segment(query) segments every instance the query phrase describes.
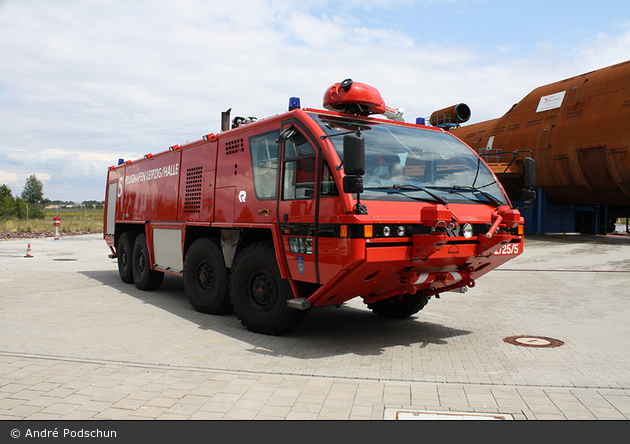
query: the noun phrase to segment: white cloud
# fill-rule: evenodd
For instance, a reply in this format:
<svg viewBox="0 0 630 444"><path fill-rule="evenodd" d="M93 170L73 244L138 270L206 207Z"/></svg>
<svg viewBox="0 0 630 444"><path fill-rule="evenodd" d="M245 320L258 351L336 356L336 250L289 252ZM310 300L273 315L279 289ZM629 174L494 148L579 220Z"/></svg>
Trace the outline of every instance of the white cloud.
<svg viewBox="0 0 630 444"><path fill-rule="evenodd" d="M232 107L234 115L265 117L285 111L289 96L301 96L303 106L319 108L325 88L348 77L378 87L388 104L405 108L407 122L434 110L463 101L470 104L475 122L500 116L535 87L630 59L630 32L626 22L620 21L615 34L600 34L569 49L554 47L552 35L533 55L519 56L521 47L505 45L489 49L415 41L401 30L362 23L352 10L382 7L381 2L303 2L242 0L238 2L200 1L102 2L70 1L59 2L6 0L0 4L0 170L0 183L9 182L21 190L24 178L33 173L46 174L45 197L73 200L102 199L107 168L120 158L135 159L219 130L221 111Z"/></svg>

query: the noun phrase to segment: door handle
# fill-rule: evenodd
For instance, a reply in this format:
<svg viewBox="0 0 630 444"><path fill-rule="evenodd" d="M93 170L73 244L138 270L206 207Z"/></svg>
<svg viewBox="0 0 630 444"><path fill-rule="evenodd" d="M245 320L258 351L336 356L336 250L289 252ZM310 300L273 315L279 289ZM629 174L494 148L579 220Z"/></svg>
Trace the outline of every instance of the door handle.
<svg viewBox="0 0 630 444"><path fill-rule="evenodd" d="M283 216L283 220L285 223L288 222L289 216L288 212L287 214L286 212Z"/></svg>

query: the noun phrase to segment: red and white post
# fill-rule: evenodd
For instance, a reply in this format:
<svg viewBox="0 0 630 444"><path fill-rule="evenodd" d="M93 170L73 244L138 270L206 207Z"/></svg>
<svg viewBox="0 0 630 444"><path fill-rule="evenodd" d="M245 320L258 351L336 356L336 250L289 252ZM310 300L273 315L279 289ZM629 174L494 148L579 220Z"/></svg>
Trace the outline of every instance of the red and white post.
<svg viewBox="0 0 630 444"><path fill-rule="evenodd" d="M54 217L53 220L54 220L55 232L55 236L54 240L59 240L59 233L60 221L60 217Z"/></svg>

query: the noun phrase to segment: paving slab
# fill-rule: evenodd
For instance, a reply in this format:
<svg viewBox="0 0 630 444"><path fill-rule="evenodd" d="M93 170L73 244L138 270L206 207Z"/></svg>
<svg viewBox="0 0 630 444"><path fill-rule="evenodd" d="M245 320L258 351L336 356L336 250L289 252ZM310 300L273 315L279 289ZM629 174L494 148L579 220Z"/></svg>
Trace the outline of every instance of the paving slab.
<svg viewBox="0 0 630 444"><path fill-rule="evenodd" d="M385 410L405 407L424 410L507 414L516 419L630 419L630 292L630 243L602 237L527 237L523 254L482 278L466 294L448 293L433 299L421 312L405 320L381 320L356 298L339 307L314 308L303 326L282 337L260 335L247 331L233 314L211 316L196 312L187 301L180 278L167 275L160 290L147 293L119 280L116 262L107 257L109 251L100 235L0 241L0 419L129 419L205 420L234 419L337 419L346 420L385 419ZM520 335L541 336L563 341L560 347L542 348L519 346L504 342L504 338ZM24 258L28 242L33 258Z"/></svg>

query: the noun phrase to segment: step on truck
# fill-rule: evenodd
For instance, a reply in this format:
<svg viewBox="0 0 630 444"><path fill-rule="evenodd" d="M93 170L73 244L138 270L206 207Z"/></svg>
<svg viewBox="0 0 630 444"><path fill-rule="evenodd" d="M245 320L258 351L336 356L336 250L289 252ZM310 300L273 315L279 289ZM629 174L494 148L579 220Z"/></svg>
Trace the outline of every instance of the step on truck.
<svg viewBox="0 0 630 444"><path fill-rule="evenodd" d="M118 265L120 278L142 290L158 290L166 273L182 277L186 295L194 310L215 315L234 311L244 326L257 333L283 334L297 327L314 307L340 304L359 296L372 312L384 317L403 318L419 312L432 297L451 291L463 292L480 277L523 252L523 218L512 206L498 179L476 152L442 128L404 122L398 109L387 106L376 88L348 79L325 90L323 110L300 108L298 97L289 99L289 111L266 119L230 117L230 110L222 113L222 131L205 135L201 139L132 161L122 159L108 170L103 235Z"/></svg>

